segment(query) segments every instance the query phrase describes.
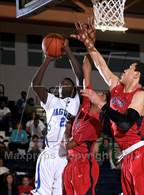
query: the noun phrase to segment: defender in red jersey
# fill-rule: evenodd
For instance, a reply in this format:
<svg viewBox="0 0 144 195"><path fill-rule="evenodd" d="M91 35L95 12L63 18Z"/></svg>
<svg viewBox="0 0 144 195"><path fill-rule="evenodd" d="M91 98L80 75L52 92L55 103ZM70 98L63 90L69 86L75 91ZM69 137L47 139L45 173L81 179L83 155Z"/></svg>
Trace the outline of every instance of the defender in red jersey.
<svg viewBox="0 0 144 195"><path fill-rule="evenodd" d="M99 111L98 107L90 103L90 100L84 96L83 101L78 114L75 119L72 126L72 136L68 143L66 144L66 148L68 151L69 161L64 171L64 183L66 194L71 195L86 195L88 194L95 195L95 189L99 174L99 167L94 155L93 150L95 144L97 139L100 137L101 131L101 125L99 121ZM88 59L85 59L83 66L83 70L85 81L86 86L90 89L90 80L91 68ZM101 96L102 99L105 96Z"/></svg>
<svg viewBox="0 0 144 195"><path fill-rule="evenodd" d="M108 116L111 121L112 132L115 139L119 145L122 151L120 158L122 161L122 175L121 177L123 193L125 195L144 195L144 140L143 142L144 135L144 92L142 88L144 85L144 64L140 63L133 63L126 71L125 69L120 81L117 76L112 73L101 55L96 49L90 37L90 33L93 31L93 27L78 23L76 27L79 33L72 36L83 42L87 48L90 55L96 67L110 88L111 94L111 98L110 105L107 105L93 90L87 89L82 91L83 95L89 98L93 104L97 104L104 114Z"/></svg>

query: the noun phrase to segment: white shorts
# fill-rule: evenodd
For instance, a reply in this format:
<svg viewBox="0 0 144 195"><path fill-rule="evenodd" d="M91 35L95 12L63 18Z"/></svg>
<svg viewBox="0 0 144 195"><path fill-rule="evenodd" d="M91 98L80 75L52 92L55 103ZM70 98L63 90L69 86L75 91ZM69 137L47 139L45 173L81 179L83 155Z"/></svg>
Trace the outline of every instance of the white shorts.
<svg viewBox="0 0 144 195"><path fill-rule="evenodd" d="M60 157L58 154L58 152L54 152L48 149L45 149L39 156L37 161L35 179L35 189L30 192L35 195L62 195L63 188L62 177L63 171L67 163L67 161L66 157Z"/></svg>

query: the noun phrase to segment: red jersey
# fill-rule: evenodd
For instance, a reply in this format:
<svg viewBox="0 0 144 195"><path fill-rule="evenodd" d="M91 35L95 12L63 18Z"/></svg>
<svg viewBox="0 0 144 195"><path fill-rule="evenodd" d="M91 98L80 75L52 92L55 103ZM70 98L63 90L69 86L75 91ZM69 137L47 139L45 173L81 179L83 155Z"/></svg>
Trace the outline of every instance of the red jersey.
<svg viewBox="0 0 144 195"><path fill-rule="evenodd" d="M74 121L72 129L72 136L75 141L78 145L73 149L76 151L82 153L87 153L89 152L86 144L86 140L88 142L95 142L100 136L102 127L99 121L99 113L95 112L93 113L89 113L90 107L91 106L90 103L89 99L87 97L83 97L83 101L78 114Z"/></svg>
<svg viewBox="0 0 144 195"><path fill-rule="evenodd" d="M18 186L19 193L29 193L30 195L30 191L34 188L33 187L29 185L27 186L22 185Z"/></svg>
<svg viewBox="0 0 144 195"><path fill-rule="evenodd" d="M119 145L122 150L126 149L127 148L140 141L141 141L141 137L139 134L140 131L142 134L142 128L144 128L144 121L143 119L140 127L140 129L136 123L125 133L121 131L121 130L112 120L111 122L111 126L113 135L116 141ZM111 99L110 104L111 108L120 112L121 113L125 113L125 112L128 108L131 103L133 97L136 92L141 90L142 89L138 89L133 92L127 93L124 92L124 86L123 84L119 84L114 88L112 89L111 94Z"/></svg>

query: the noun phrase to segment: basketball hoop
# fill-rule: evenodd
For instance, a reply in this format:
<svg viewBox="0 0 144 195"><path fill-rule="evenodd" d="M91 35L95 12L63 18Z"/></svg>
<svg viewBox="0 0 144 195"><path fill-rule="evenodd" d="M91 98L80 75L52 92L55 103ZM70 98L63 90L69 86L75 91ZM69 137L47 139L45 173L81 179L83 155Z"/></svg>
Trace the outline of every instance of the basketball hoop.
<svg viewBox="0 0 144 195"><path fill-rule="evenodd" d="M109 31L125 31L129 29L125 27L124 26L125 22L124 21L124 7L126 0L92 0L94 13L94 24L95 28L104 31L108 30Z"/></svg>

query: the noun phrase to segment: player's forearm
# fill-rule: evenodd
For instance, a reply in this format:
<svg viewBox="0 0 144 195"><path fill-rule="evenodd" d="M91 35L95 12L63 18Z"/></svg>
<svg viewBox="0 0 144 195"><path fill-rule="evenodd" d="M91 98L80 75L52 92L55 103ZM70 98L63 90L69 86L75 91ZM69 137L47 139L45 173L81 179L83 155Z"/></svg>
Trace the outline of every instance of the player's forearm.
<svg viewBox="0 0 144 195"><path fill-rule="evenodd" d="M95 47L92 48L94 49L88 49L90 55L93 61L96 68L102 73L103 73L103 72L107 66L107 65L104 59L100 53L99 53Z"/></svg>
<svg viewBox="0 0 144 195"><path fill-rule="evenodd" d="M79 83L76 84L81 86L83 83L83 75L82 68L75 56L73 54L69 46L68 46L64 48L66 49L65 50L66 54L68 57L70 61L71 66L76 78L76 80L77 78Z"/></svg>
<svg viewBox="0 0 144 195"><path fill-rule="evenodd" d="M73 139L67 143L65 147L66 147L66 150L68 150L72 149L77 146L77 144Z"/></svg>
<svg viewBox="0 0 144 195"><path fill-rule="evenodd" d="M95 65L95 66L98 70L100 74L104 80L110 88L111 89L117 85L119 79L116 75L112 73L105 61L101 54L94 48L95 49L89 50L89 53Z"/></svg>
<svg viewBox="0 0 144 195"><path fill-rule="evenodd" d="M87 87L92 83L91 79L92 69L91 71L90 57L88 54L84 59L83 65L82 69L83 69L84 78L85 82L85 87Z"/></svg>
<svg viewBox="0 0 144 195"><path fill-rule="evenodd" d="M32 82L32 86L35 87L38 85L41 85L44 75L51 60L49 60L51 59L46 57L38 70L34 76Z"/></svg>
<svg viewBox="0 0 144 195"><path fill-rule="evenodd" d="M128 108L125 113L121 113L111 108L109 105L106 104L101 108L104 113L105 114L114 122L115 122L118 127L124 132L126 132L137 122L140 117L139 113L135 110L131 108Z"/></svg>

